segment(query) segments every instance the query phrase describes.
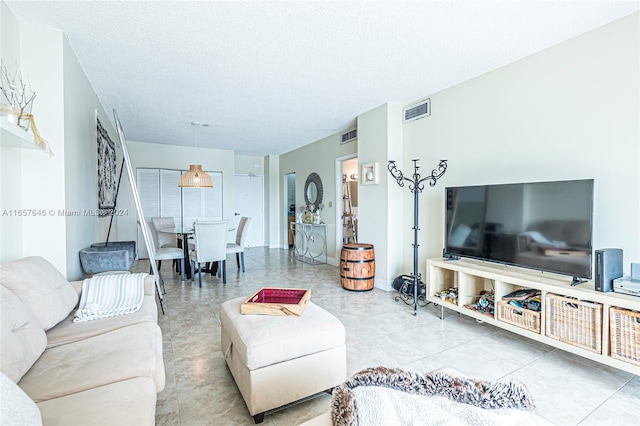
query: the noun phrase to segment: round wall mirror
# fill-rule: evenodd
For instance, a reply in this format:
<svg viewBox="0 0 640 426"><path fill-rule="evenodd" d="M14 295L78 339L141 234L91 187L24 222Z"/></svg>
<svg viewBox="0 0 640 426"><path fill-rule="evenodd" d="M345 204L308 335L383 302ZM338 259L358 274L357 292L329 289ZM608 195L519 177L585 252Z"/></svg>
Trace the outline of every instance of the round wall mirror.
<svg viewBox="0 0 640 426"><path fill-rule="evenodd" d="M314 205L314 211L318 210L319 206L322 202L323 196L323 189L322 182L319 175L316 173L311 173L307 178L305 183L304 192L305 203L308 205Z"/></svg>

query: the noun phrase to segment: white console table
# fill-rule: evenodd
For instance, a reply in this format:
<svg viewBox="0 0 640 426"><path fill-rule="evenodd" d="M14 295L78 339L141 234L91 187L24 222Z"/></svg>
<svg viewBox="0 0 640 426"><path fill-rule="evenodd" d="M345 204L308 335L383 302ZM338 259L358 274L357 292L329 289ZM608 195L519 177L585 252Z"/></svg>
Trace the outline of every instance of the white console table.
<svg viewBox="0 0 640 426"><path fill-rule="evenodd" d="M323 263L327 263L326 228L326 224L305 223L299 222L292 222L290 225L290 231L293 236L293 255L296 259L310 264Z"/></svg>
<svg viewBox="0 0 640 426"><path fill-rule="evenodd" d="M523 336L634 374L640 374L640 364L614 358L612 355L615 350L610 336L612 331L616 331L616 325L610 321L610 310L617 308L640 311L640 297L610 292L606 293L595 291L593 282L589 281L577 286L571 286L570 278L552 274L530 272L522 268L510 267L467 259L449 261L439 258L427 260L427 300L446 308ZM549 337L547 328L547 318L549 307L544 303L547 293L593 302L602 305L601 332L601 349L598 353ZM542 302L540 317L540 331L533 331L504 321L497 317L489 316L465 307L478 299L478 295L484 290L494 291L496 304L503 296L521 288L528 288L540 290ZM452 288L457 289L457 298L445 300L435 295L442 291L447 291ZM441 319L445 313L441 311Z"/></svg>

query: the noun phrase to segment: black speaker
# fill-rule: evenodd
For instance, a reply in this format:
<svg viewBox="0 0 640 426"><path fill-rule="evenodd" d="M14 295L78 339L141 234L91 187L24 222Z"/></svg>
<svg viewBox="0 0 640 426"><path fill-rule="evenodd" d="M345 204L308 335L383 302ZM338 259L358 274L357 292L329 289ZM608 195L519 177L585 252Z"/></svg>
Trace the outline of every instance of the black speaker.
<svg viewBox="0 0 640 426"><path fill-rule="evenodd" d="M595 250L595 290L602 292L613 292L613 280L622 276L623 274L623 250L615 248L606 248L604 249Z"/></svg>

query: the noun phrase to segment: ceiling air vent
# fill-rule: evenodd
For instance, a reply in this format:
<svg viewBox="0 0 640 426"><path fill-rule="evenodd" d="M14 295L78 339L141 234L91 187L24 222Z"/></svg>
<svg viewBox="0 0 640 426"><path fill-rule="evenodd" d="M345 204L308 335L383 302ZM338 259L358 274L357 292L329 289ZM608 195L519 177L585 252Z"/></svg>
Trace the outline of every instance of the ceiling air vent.
<svg viewBox="0 0 640 426"><path fill-rule="evenodd" d="M406 108L404 111L404 122L407 122L419 119L431 115L430 99L425 100Z"/></svg>
<svg viewBox="0 0 640 426"><path fill-rule="evenodd" d="M345 144L353 141L357 139L357 129L353 129L341 135L341 144Z"/></svg>

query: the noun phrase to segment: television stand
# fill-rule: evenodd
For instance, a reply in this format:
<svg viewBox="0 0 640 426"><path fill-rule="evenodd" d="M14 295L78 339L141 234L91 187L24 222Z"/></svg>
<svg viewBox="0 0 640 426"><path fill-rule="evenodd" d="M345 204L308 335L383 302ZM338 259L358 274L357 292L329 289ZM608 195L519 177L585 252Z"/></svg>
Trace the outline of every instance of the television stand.
<svg viewBox="0 0 640 426"><path fill-rule="evenodd" d="M593 281L589 281L578 287L572 286L567 276L536 272L528 269L487 263L465 258L452 263L442 258L427 260L427 279L426 300L440 306L440 317L444 320L444 307L464 315L525 337L633 374L640 375L640 360L620 357L620 350L640 344L637 337L632 337L626 322L614 320L617 311L628 312L638 309L638 297L611 292L603 293L595 290ZM589 342L597 342L597 349L591 350L570 341L558 339L555 331L562 318L550 315L563 297L577 303L588 304L602 314L578 319L563 326L585 329ZM507 304L503 297L522 288L540 290L541 310L537 311L522 309ZM486 297L484 301L489 306L483 312L469 308L480 301L481 295L489 295L493 291L493 297ZM617 335L630 340L623 346L616 344Z"/></svg>

